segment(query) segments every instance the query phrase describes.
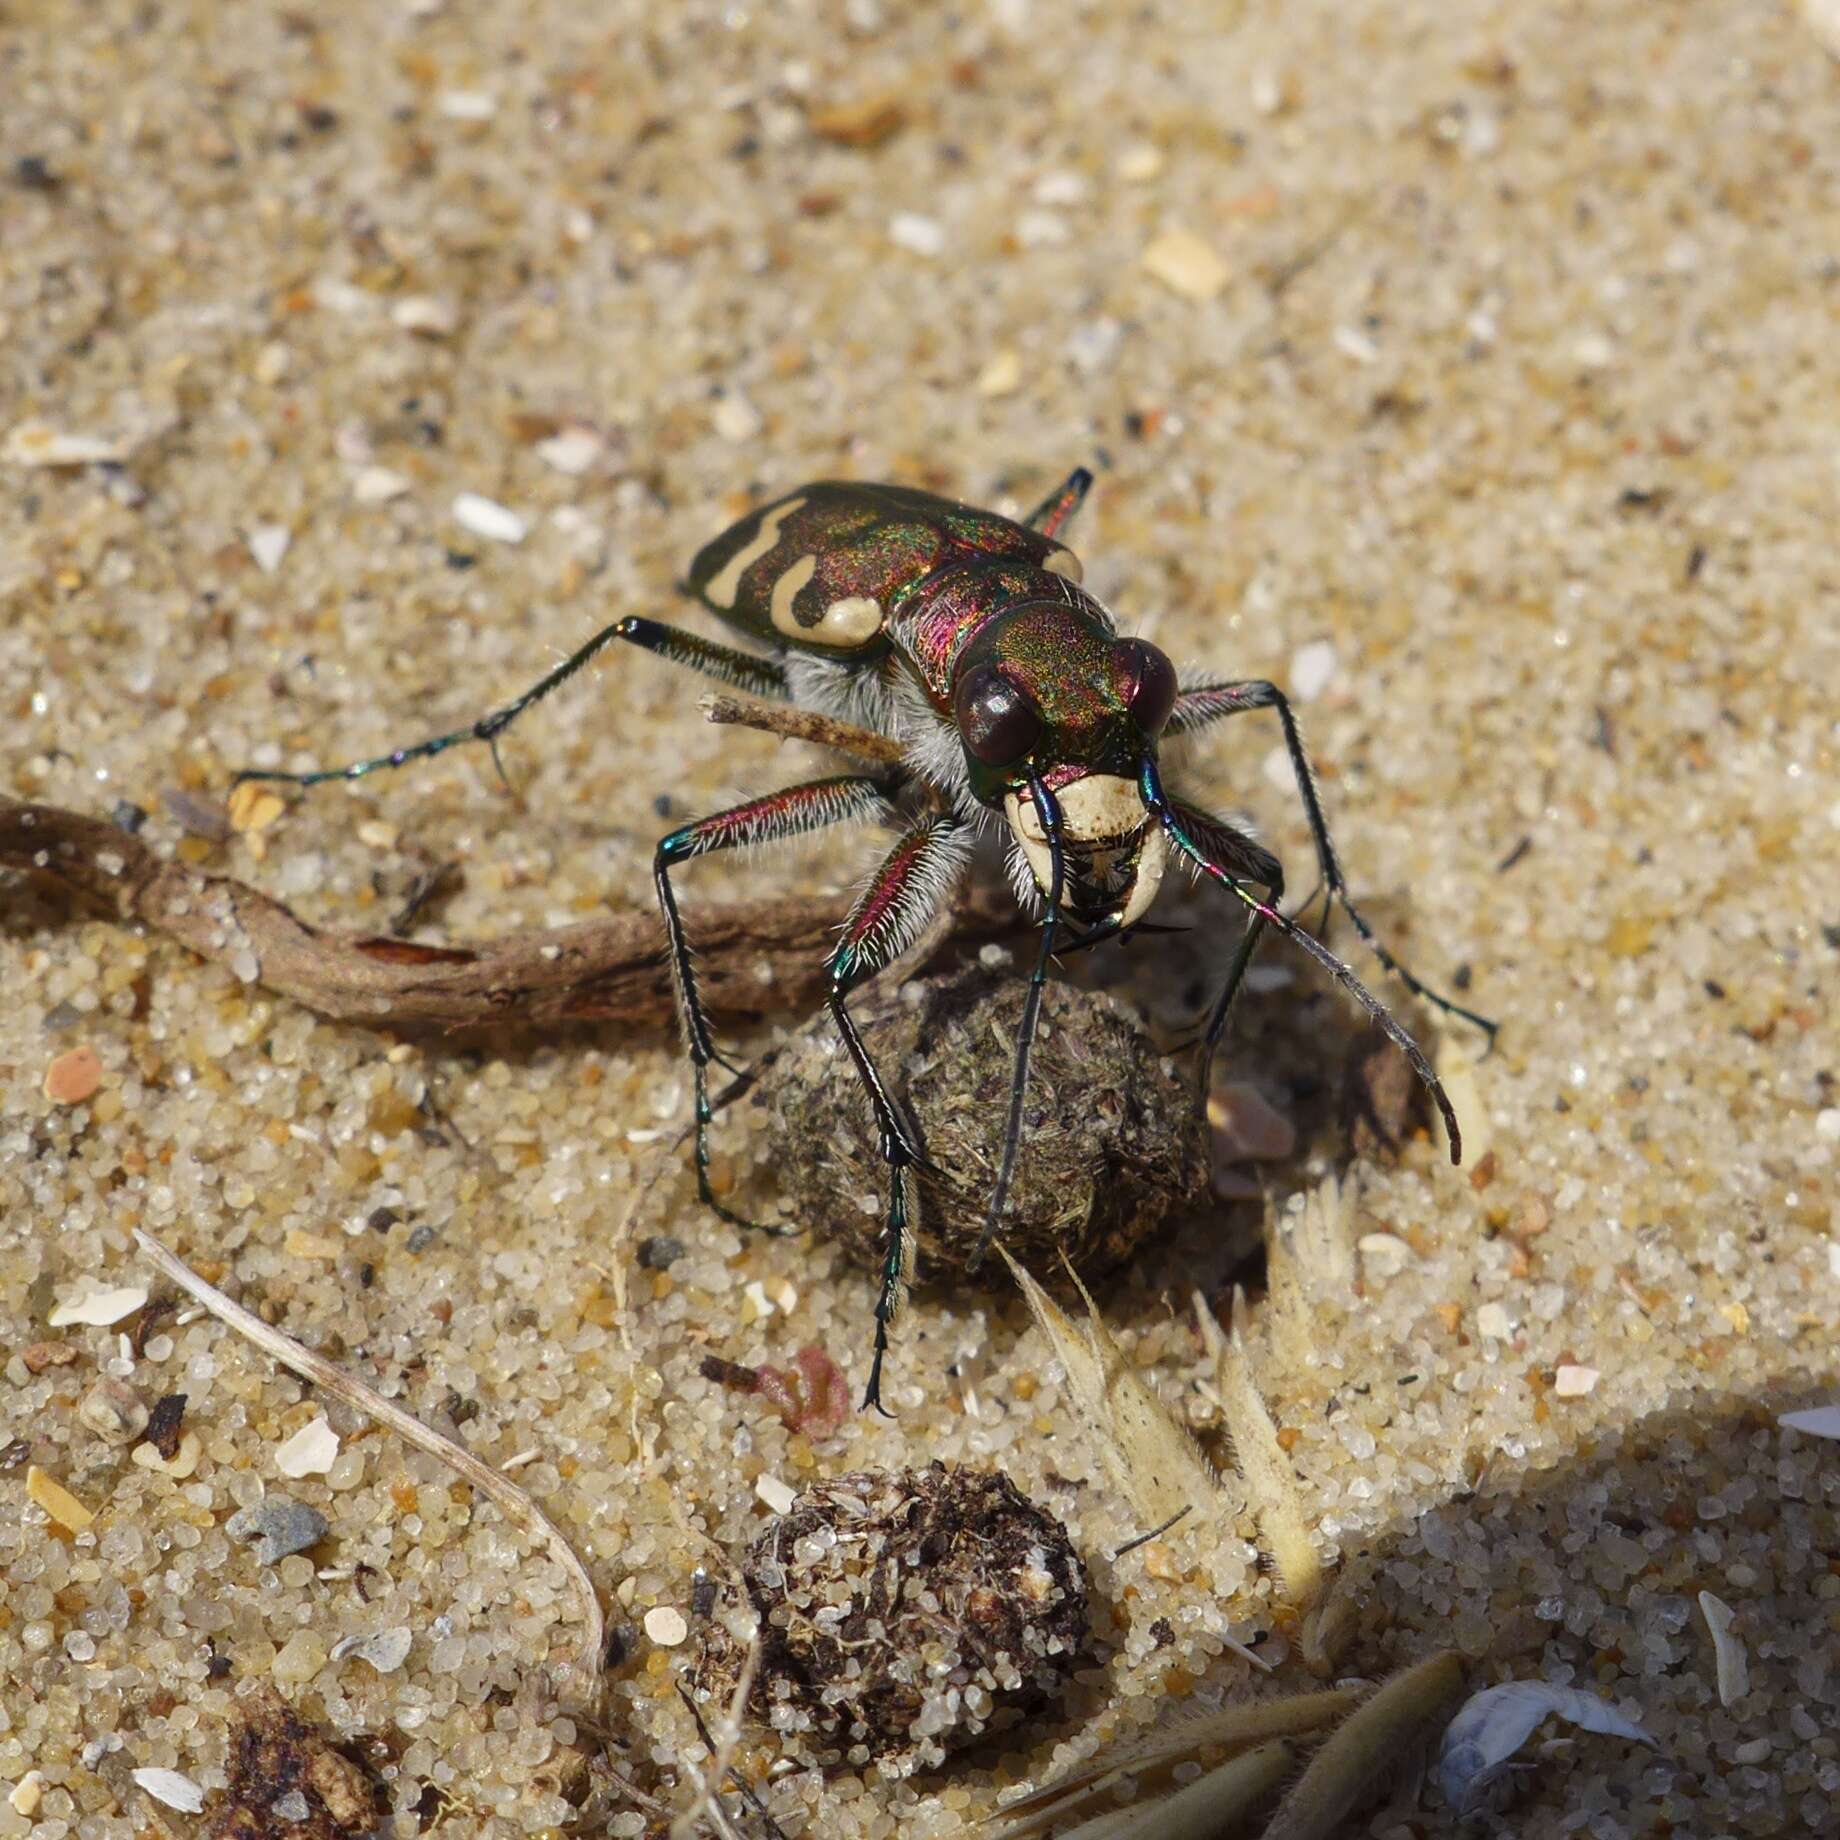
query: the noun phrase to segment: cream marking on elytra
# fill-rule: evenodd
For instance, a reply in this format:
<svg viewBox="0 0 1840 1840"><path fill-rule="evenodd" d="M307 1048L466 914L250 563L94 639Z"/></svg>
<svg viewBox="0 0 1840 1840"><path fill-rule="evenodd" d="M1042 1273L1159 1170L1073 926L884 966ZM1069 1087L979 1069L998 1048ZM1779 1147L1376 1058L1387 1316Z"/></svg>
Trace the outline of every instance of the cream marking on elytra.
<svg viewBox="0 0 1840 1840"><path fill-rule="evenodd" d="M707 585L704 590L705 597L714 606L726 610L734 608L742 577L750 566L778 544L780 524L804 506L806 499L798 495L764 512L756 536L742 547Z"/></svg>
<svg viewBox="0 0 1840 1840"><path fill-rule="evenodd" d="M772 623L779 631L790 637L808 639L816 637L812 630L799 625L793 614L793 600L812 579L816 572L817 560L815 553L807 552L792 563L774 582L770 597L769 610Z"/></svg>
<svg viewBox="0 0 1840 1840"><path fill-rule="evenodd" d="M1167 858L1167 842L1161 827L1151 825L1135 782L1114 775L1091 774L1059 790L1064 855L1079 862L1085 879L1105 887L1121 883L1117 905L1119 928L1129 928L1146 913L1159 889ZM1024 793L1010 792L1003 805L1015 841L1042 891L1049 887L1052 870L1050 849L1032 800Z"/></svg>
<svg viewBox="0 0 1840 1840"><path fill-rule="evenodd" d="M833 601L825 608L816 628L807 629L807 636L817 636L832 640L838 645L862 645L881 631L884 610L874 597L853 596Z"/></svg>
<svg viewBox="0 0 1840 1840"><path fill-rule="evenodd" d="M1070 550L1063 547L1053 551L1040 565L1043 569L1078 584L1083 581L1083 567L1077 556Z"/></svg>

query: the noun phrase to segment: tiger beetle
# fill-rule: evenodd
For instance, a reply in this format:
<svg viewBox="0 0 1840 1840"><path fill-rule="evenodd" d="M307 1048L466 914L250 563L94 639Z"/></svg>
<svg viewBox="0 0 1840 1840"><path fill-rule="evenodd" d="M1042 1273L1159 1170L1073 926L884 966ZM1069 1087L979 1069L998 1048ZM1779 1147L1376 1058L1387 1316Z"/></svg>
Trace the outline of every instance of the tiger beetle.
<svg viewBox="0 0 1840 1840"><path fill-rule="evenodd" d="M899 743L898 765L806 781L685 824L657 844L653 871L695 1089L695 1165L700 1199L732 1224L754 1226L716 1198L709 1179L710 1063L738 1072L713 1043L672 882L673 870L712 852L793 838L831 824L872 819L901 824L901 835L858 897L828 962L828 1005L869 1101L890 1181L872 1363L863 1403L880 1411L882 1365L909 1263L913 1171L932 1168L903 1109L886 1087L849 1013L850 992L910 947L949 897L980 833L1002 824L1016 896L1042 924L1015 1045L999 1171L972 1270L1001 1223L1018 1150L1031 1050L1051 955L1129 935L1143 924L1172 858L1243 905L1247 920L1200 1038L1200 1090L1262 933L1271 928L1317 960L1401 1050L1441 1112L1453 1163L1461 1161L1459 1122L1423 1051L1347 966L1281 909L1285 880L1280 861L1244 830L1169 791L1159 767L1160 743L1248 710L1274 710L1315 848L1327 914L1338 901L1379 962L1418 996L1489 1031L1494 1024L1427 988L1384 948L1350 898L1291 706L1273 683L1180 676L1164 653L1141 638L1118 636L1110 612L1081 586L1082 567L1059 537L1093 483L1080 467L1023 522L904 486L835 482L810 483L748 514L698 553L682 590L765 651L740 650L640 616L608 625L517 699L466 728L335 770L237 775L309 786L433 756L463 742L496 740L523 712L574 676L611 642L625 641L763 698L779 699Z"/></svg>

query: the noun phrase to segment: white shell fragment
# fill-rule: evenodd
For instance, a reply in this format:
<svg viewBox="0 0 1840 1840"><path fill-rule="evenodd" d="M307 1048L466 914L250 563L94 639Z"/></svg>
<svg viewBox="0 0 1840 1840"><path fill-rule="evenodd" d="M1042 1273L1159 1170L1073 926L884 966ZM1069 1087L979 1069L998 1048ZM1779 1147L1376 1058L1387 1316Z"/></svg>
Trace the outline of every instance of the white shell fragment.
<svg viewBox="0 0 1840 1840"><path fill-rule="evenodd" d="M744 394L731 392L720 397L716 402L712 417L715 430L725 441L736 444L744 443L761 434L763 422L759 412Z"/></svg>
<svg viewBox="0 0 1840 1840"><path fill-rule="evenodd" d="M1808 1435L1830 1439L1840 1440L1840 1404L1780 1414L1778 1421L1781 1426Z"/></svg>
<svg viewBox="0 0 1840 1840"><path fill-rule="evenodd" d="M571 424L535 444L534 453L548 465L567 475L578 476L589 472L606 454L606 442L593 428L580 424Z"/></svg>
<svg viewBox="0 0 1840 1840"><path fill-rule="evenodd" d="M1289 685L1294 699L1301 702L1313 701L1326 690L1337 674L1339 663L1336 646L1328 640L1319 640L1301 646L1292 658L1289 674Z"/></svg>
<svg viewBox="0 0 1840 1840"><path fill-rule="evenodd" d="M1523 1744L1546 1718L1555 1714L1582 1729L1625 1738L1654 1747L1656 1739L1593 1693L1528 1680L1482 1690L1464 1703L1445 1730L1436 1765L1436 1779L1445 1797L1459 1813L1474 1807L1484 1789L1502 1773Z"/></svg>
<svg viewBox="0 0 1840 1840"><path fill-rule="evenodd" d="M204 1803L204 1790L200 1785L181 1773L166 1768L148 1767L131 1771L132 1780L150 1796L164 1805L184 1813L195 1814L201 1811Z"/></svg>
<svg viewBox="0 0 1840 1840"><path fill-rule="evenodd" d="M1194 301L1208 301L1219 294L1229 279L1229 269L1209 244L1188 230L1177 228L1157 236L1145 247L1140 260L1146 272L1179 296Z"/></svg>
<svg viewBox="0 0 1840 1840"><path fill-rule="evenodd" d="M253 559L264 574L273 575L278 569L291 543L291 531L283 524L265 524L253 527L246 535L246 544Z"/></svg>
<svg viewBox="0 0 1840 1840"><path fill-rule="evenodd" d="M327 1473L338 1454L339 1440L324 1417L317 1417L277 1447L275 1454L276 1469L284 1476L294 1478Z"/></svg>
<svg viewBox="0 0 1840 1840"><path fill-rule="evenodd" d="M791 1511L797 1500L796 1493L783 1480L770 1474L764 1474L755 1481L755 1494L774 1513L783 1516Z"/></svg>
<svg viewBox="0 0 1840 1840"><path fill-rule="evenodd" d="M523 542L528 528L526 520L510 508L476 493L462 492L453 500L452 513L456 522L473 534L492 540L514 545Z"/></svg>
<svg viewBox="0 0 1840 1840"><path fill-rule="evenodd" d="M935 257L943 252L946 242L945 228L937 219L920 213L900 212L891 217L888 227L889 238L897 246L914 254L929 258Z"/></svg>
<svg viewBox="0 0 1840 1840"><path fill-rule="evenodd" d="M47 1319L49 1326L55 1328L73 1325L109 1326L124 1319L145 1305L149 1292L143 1287L135 1286L104 1290L92 1290L77 1299L60 1303L52 1309Z"/></svg>
<svg viewBox="0 0 1840 1840"><path fill-rule="evenodd" d="M1729 1605L1708 1590L1698 1593L1698 1602L1714 1645L1717 1687L1721 1705L1729 1709L1749 1693L1748 1658L1742 1643L1733 1633L1735 1614Z"/></svg>
<svg viewBox="0 0 1840 1840"><path fill-rule="evenodd" d="M411 488L409 478L393 469L380 465L365 465L354 474L351 487L353 498L361 504L379 504L400 496Z"/></svg>
<svg viewBox="0 0 1840 1840"><path fill-rule="evenodd" d="M128 450L124 443L102 437L61 431L41 422L24 422L13 427L0 450L0 459L17 466L44 468L76 467L91 464L119 464L127 458Z"/></svg>
<svg viewBox="0 0 1840 1840"><path fill-rule="evenodd" d="M330 1659L335 1662L350 1656L366 1661L379 1673L393 1672L405 1662L412 1645L412 1630L406 1626L397 1626L363 1635L343 1638L332 1649Z"/></svg>
<svg viewBox="0 0 1840 1840"><path fill-rule="evenodd" d="M681 1612L670 1606L658 1606L647 1612L643 1620L644 1631L650 1640L662 1647L680 1646L688 1637L688 1623Z"/></svg>
<svg viewBox="0 0 1840 1840"><path fill-rule="evenodd" d="M431 296L407 296L395 302L391 310L391 318L399 328L429 338L445 337L455 331L459 323L459 312L451 302Z"/></svg>

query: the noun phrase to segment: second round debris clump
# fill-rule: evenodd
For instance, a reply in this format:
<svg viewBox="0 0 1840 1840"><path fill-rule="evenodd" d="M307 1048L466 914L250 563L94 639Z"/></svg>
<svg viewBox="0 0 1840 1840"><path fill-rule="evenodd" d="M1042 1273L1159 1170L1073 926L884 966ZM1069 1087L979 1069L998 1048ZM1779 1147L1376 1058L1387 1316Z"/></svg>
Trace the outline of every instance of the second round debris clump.
<svg viewBox="0 0 1840 1840"><path fill-rule="evenodd" d="M850 1473L810 1488L750 1546L741 1563L742 1584L710 1626L695 1675L698 1694L720 1704L733 1692L746 1656L745 1626L757 1617L762 1654L749 1705L795 1751L826 1767L877 1765L885 1776L903 1776L1020 1719L1061 1693L1076 1666L1088 1629L1085 1573L1059 1521L1023 1496L1006 1476L934 1463L924 1470Z"/></svg>

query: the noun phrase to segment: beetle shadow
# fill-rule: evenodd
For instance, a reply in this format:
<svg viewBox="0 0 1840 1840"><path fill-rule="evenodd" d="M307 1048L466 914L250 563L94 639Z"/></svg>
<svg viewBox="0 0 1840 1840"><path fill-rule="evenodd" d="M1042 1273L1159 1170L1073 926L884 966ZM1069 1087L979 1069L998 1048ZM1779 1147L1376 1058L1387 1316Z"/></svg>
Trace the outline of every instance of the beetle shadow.
<svg viewBox="0 0 1840 1840"><path fill-rule="evenodd" d="M1350 1607L1333 1675L1375 1680L1451 1647L1463 1658L1466 1694L1520 1679L1572 1686L1612 1703L1647 1729L1656 1747L1578 1731L1556 1720L1524 1746L1516 1765L1463 1817L1411 1769L1348 1833L1410 1832L1423 1840L1501 1840L1533 1834L1832 1832L1831 1759L1813 1740L1840 1727L1840 1656L1831 1634L1831 1580L1840 1567L1840 1493L1824 1441L1783 1431L1779 1414L1828 1402L1840 1388L1840 1372L1826 1385L1780 1381L1751 1396L1714 1391L1590 1434L1548 1467L1516 1466L1499 1431L1454 1424L1416 1492L1438 1494L1430 1506L1345 1538L1330 1589ZM1194 1585L1156 1579L1140 1553L1118 1559L1087 1553L1098 1627L1129 1628L1173 1627ZM1386 1349L1373 1348L1374 1366L1318 1410L1365 1410L1383 1461L1396 1417L1425 1410L1425 1384L1386 1371ZM1730 1604L1748 1672L1747 1690L1721 1703L1716 1652L1698 1597L1705 1590ZM1277 1665L1272 1675L1227 1687L1231 1698L1269 1699L1322 1687L1290 1643L1272 1637L1257 1643ZM1031 1730L1031 1753L1044 1758L1104 1707L1106 1691L1091 1677ZM926 1776L932 1783L1015 1752L1015 1734L998 1734ZM1057 1480L1042 1502L1066 1518L1089 1486ZM1353 1519L1343 1458L1335 1508ZM1521 1372L1503 1379L1537 1404ZM1307 1439L1292 1459L1309 1472Z"/></svg>

